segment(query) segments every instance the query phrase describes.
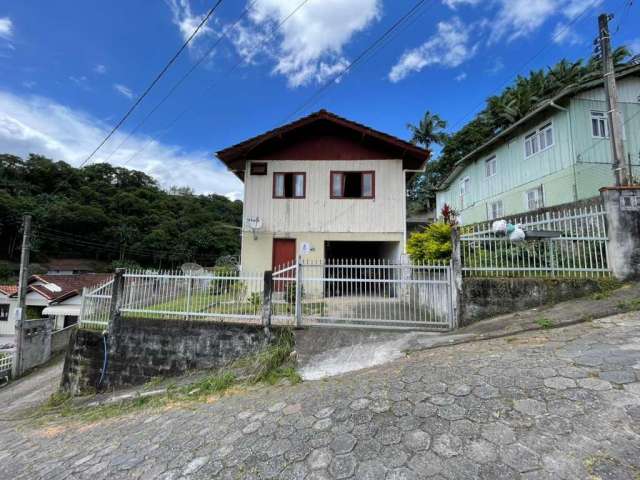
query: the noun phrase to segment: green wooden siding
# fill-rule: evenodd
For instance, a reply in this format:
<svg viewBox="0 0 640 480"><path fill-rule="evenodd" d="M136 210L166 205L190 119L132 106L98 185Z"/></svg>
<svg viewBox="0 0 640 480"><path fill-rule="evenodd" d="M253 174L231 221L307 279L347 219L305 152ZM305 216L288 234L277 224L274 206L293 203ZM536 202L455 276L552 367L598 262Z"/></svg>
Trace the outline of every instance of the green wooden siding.
<svg viewBox="0 0 640 480"><path fill-rule="evenodd" d="M462 224L487 220L487 204L502 200L503 216L527 211L525 192L542 184L545 206L551 206L596 196L600 187L613 184L614 179L611 164L610 141L592 137L591 111L606 111L603 101L576 96L571 99L566 111L552 110L543 120L531 123L508 141L498 144L491 153L479 157L465 168L453 181L446 191L438 192L437 199L438 210L446 202L460 211ZM640 164L640 103L636 102L621 103L625 128L625 151L632 155L633 163ZM525 136L550 121L553 125L554 145L525 159L524 144ZM466 177L470 178L470 190L464 199L464 209L460 202L459 189L460 181ZM485 161L494 156L497 162L496 174L490 178L485 175ZM633 79L624 86L628 91L631 87L640 96L640 80ZM635 167L636 172L640 175L640 167ZM626 98L632 97L627 91Z"/></svg>

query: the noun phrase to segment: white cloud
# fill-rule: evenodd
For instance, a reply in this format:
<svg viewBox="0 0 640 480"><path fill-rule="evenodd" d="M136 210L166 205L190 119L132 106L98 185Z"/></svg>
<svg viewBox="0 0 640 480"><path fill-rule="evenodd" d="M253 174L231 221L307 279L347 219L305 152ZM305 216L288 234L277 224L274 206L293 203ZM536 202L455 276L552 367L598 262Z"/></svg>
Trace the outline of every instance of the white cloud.
<svg viewBox="0 0 640 480"><path fill-rule="evenodd" d="M97 64L93 69L94 72L101 75L105 74L107 72L107 68L105 65L101 64Z"/></svg>
<svg viewBox="0 0 640 480"><path fill-rule="evenodd" d="M489 39L489 43L495 43L505 37L510 41L520 37L526 36L539 28L550 17L555 14L560 6L560 0L500 0L501 7L495 21L492 26L492 31Z"/></svg>
<svg viewBox="0 0 640 480"><path fill-rule="evenodd" d="M205 17L206 14L197 15L193 14L189 0L165 0L167 4L170 8L172 13L172 22L177 26L184 41L190 37ZM189 48L192 49L196 46L197 40L201 39L206 36L213 35L214 32L210 25L214 21L210 18L208 22L202 26L194 38L189 44Z"/></svg>
<svg viewBox="0 0 640 480"><path fill-rule="evenodd" d="M265 54L275 61L274 73L282 75L287 78L290 88L309 84L313 82L322 83L342 70L349 62L342 51L355 34L364 30L380 18L382 11L382 0L334 0L310 1L297 10L300 0L257 0L249 15L249 21L239 25L230 33L239 54L249 63L254 62L257 54ZM275 30L286 19L278 31Z"/></svg>
<svg viewBox="0 0 640 480"><path fill-rule="evenodd" d="M71 109L50 99L37 96L18 96L0 89L0 104L4 106L0 112L0 151L25 156L31 153L39 153L57 160L63 160L73 165L79 165L106 135L111 127L81 111ZM216 160L211 159L211 152L197 151L186 151L177 146L154 142L148 143L150 139L142 135L134 135L112 157L108 162L114 165L121 165L146 146L126 167L144 172L155 178L161 186L189 186L199 193L217 193L233 198L242 198L242 183ZM113 149L123 141L127 132L119 132L94 156L94 162L105 161Z"/></svg>
<svg viewBox="0 0 640 480"><path fill-rule="evenodd" d="M26 80L28 81L23 81L22 84L24 87L30 89L36 86L37 82L36 81Z"/></svg>
<svg viewBox="0 0 640 480"><path fill-rule="evenodd" d="M450 8L455 10L458 6L466 5L473 6L474 6L479 4L481 0L442 0L443 4L447 5Z"/></svg>
<svg viewBox="0 0 640 480"><path fill-rule="evenodd" d="M466 79L467 77L467 73L465 72L463 72L459 74L454 78L457 82L460 82Z"/></svg>
<svg viewBox="0 0 640 480"><path fill-rule="evenodd" d="M555 27L552 35L552 39L555 43L560 45L565 44L574 45L582 43L583 40L581 36L574 31L570 26L562 22L558 22Z"/></svg>
<svg viewBox="0 0 640 480"><path fill-rule="evenodd" d="M122 84L117 84L117 83L113 85L113 87L118 93L125 97L129 99L133 99L135 95L134 94L132 90L126 86Z"/></svg>
<svg viewBox="0 0 640 480"><path fill-rule="evenodd" d="M470 37L471 27L466 25L458 18L454 17L451 21L438 23L437 32L423 44L418 47L405 52L391 69L388 76L391 82L398 82L413 72L418 72L428 66L439 65L450 68L456 67L473 57L477 49L477 45L470 45Z"/></svg>
<svg viewBox="0 0 640 480"><path fill-rule="evenodd" d="M3 38L7 40L11 39L13 36L13 24L12 20L8 17L0 17L0 38Z"/></svg>
<svg viewBox="0 0 640 480"><path fill-rule="evenodd" d="M87 82L88 80L86 76L73 76L73 75L68 77L71 82L73 83L78 87L88 91L91 90L91 89Z"/></svg>
<svg viewBox="0 0 640 480"><path fill-rule="evenodd" d="M501 57L495 57L492 62L491 66L487 69L487 71L490 75L494 75L504 69L504 63Z"/></svg>
<svg viewBox="0 0 640 480"><path fill-rule="evenodd" d="M569 0L565 5L563 9L563 14L569 19L573 19L583 14L587 10L594 8L602 4L604 0Z"/></svg>

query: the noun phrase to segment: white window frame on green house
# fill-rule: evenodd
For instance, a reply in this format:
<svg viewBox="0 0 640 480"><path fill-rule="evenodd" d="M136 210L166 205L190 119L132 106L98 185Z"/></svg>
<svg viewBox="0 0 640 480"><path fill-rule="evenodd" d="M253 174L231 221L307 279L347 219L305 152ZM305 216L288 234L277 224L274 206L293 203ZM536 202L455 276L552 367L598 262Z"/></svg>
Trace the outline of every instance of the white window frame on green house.
<svg viewBox="0 0 640 480"><path fill-rule="evenodd" d="M460 180L459 185L459 194L460 208L461 210L465 208L464 199L465 195L467 195L470 191L470 184L471 180L469 176L467 176Z"/></svg>
<svg viewBox="0 0 640 480"><path fill-rule="evenodd" d="M524 141L524 151L525 159L529 158L552 147L555 143L555 136L553 126L553 122L547 122L540 127L535 129L525 136Z"/></svg>
<svg viewBox="0 0 640 480"><path fill-rule="evenodd" d="M536 210L544 207L544 189L542 184L536 187L528 190L524 192L524 201L526 210L529 211ZM535 200L533 200L534 203L531 202L530 194L535 194Z"/></svg>
<svg viewBox="0 0 640 480"><path fill-rule="evenodd" d="M495 220L500 218L504 215L503 204L502 200L497 200L492 202L487 202L486 206L487 210L487 220Z"/></svg>
<svg viewBox="0 0 640 480"><path fill-rule="evenodd" d="M485 160L485 177L488 178L495 176L497 173L497 159L495 155Z"/></svg>
<svg viewBox="0 0 640 480"><path fill-rule="evenodd" d="M608 119L606 113L601 111L592 110L590 113L591 124L592 138L609 138L609 130Z"/></svg>

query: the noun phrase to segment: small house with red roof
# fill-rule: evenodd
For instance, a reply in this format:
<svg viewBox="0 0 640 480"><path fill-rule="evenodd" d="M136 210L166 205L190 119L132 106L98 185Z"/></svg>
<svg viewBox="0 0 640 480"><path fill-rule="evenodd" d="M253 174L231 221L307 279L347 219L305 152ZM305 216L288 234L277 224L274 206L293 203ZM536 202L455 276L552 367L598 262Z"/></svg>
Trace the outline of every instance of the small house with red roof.
<svg viewBox="0 0 640 480"><path fill-rule="evenodd" d="M244 182L243 225L241 260L242 267L251 271L263 271L293 261L299 254L313 260L349 258L398 259L404 251L406 235L406 183L415 172L423 170L429 157L428 151L403 140L323 110L310 115L217 152L218 158Z"/></svg>
<svg viewBox="0 0 640 480"><path fill-rule="evenodd" d="M107 281L111 278L111 274L93 274L57 275L34 275L29 278L27 289L26 304L28 313L31 318L55 317L54 330L60 329L77 322L80 312L83 289L98 285ZM18 289L17 285L0 285L0 335L13 335L15 331L15 311L17 307Z"/></svg>

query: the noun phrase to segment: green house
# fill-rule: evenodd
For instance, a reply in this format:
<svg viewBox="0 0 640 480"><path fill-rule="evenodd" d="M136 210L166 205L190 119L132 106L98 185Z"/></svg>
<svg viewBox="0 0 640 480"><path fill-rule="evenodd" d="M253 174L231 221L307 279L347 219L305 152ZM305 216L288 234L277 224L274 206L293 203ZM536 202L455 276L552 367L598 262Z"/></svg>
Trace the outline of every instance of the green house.
<svg viewBox="0 0 640 480"><path fill-rule="evenodd" d="M543 102L532 112L494 137L459 161L451 173L440 185L436 196L437 212L446 203L460 212L460 223L468 224L572 202L596 196L600 187L613 185L614 179L606 104L602 79L568 87L554 97ZM640 64L623 67L616 72L620 110L622 114L625 152L632 174L636 179L640 177L640 77Z"/></svg>

